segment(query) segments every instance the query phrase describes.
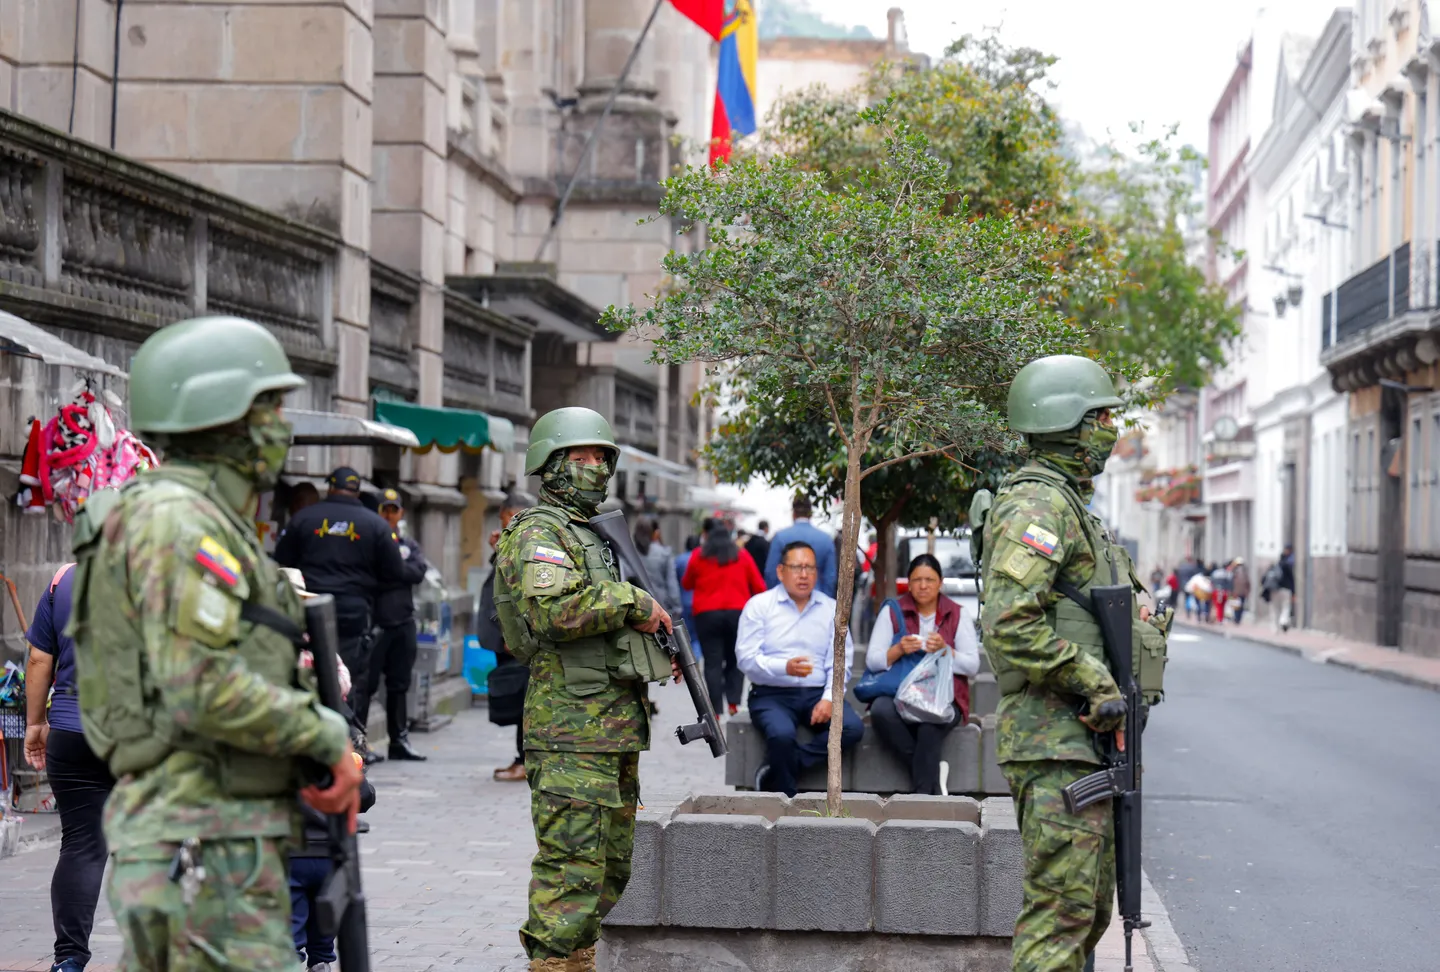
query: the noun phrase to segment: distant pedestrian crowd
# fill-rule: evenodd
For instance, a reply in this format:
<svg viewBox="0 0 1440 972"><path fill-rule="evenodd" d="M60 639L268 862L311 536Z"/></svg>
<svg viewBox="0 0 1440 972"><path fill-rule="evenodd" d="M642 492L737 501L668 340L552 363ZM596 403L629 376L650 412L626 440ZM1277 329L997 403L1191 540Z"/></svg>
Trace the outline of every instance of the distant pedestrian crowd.
<svg viewBox="0 0 1440 972"><path fill-rule="evenodd" d="M1249 568L1242 557L1206 564L1193 554L1167 574L1157 567L1149 578L1157 600L1176 608L1190 621L1205 624L1243 623L1246 612L1255 610L1252 600L1252 581ZM1294 625L1294 602L1295 588L1293 547L1286 545L1280 556L1262 575L1259 596L1268 607L1272 624L1277 630L1286 631Z"/></svg>

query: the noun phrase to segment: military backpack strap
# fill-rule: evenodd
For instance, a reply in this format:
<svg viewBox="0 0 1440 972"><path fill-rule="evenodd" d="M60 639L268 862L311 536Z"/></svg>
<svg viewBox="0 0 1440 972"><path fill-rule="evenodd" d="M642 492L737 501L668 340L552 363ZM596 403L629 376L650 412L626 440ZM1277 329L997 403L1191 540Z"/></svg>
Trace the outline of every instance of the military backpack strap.
<svg viewBox="0 0 1440 972"><path fill-rule="evenodd" d="M1068 598L1090 614L1095 615L1095 610L1092 597L1088 594L1069 582L1057 579L1052 585L1052 589Z"/></svg>
<svg viewBox="0 0 1440 972"><path fill-rule="evenodd" d="M254 625L262 626L274 631L289 640L299 649L308 648L308 643L304 628L281 611L248 600L242 603L240 610L240 618Z"/></svg>

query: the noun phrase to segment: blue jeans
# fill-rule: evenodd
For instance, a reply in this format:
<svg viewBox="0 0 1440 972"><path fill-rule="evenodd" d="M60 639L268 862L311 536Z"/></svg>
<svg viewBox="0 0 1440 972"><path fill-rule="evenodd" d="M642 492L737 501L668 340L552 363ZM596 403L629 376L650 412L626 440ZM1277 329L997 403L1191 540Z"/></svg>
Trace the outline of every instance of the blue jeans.
<svg viewBox="0 0 1440 972"><path fill-rule="evenodd" d="M290 871L289 880L292 906L291 927L298 957L308 966L337 962L334 938L321 935L316 916L312 914L312 905L333 867L329 858L293 856L289 859Z"/></svg>
<svg viewBox="0 0 1440 972"><path fill-rule="evenodd" d="M797 741L797 726L810 724L811 711L824 695L822 687L776 687L756 685L752 687L748 705L752 722L766 740L770 787L793 797L797 791L797 777L800 772L827 756L829 725L818 727L814 739L802 744ZM865 732L862 718L842 700L843 712L842 749L849 749L858 744Z"/></svg>

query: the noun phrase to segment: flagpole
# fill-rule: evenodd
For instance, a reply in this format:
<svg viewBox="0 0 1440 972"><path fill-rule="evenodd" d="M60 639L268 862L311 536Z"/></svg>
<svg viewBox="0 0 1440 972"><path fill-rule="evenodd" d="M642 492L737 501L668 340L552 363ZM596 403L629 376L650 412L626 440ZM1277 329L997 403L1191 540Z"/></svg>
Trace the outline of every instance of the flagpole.
<svg viewBox="0 0 1440 972"><path fill-rule="evenodd" d="M599 118L589 134L575 167L566 183L546 232L535 254L534 261L539 262L551 241L562 218L580 172L589 160L599 133L609 116L662 5L667 0L657 0L638 37L606 102Z"/></svg>

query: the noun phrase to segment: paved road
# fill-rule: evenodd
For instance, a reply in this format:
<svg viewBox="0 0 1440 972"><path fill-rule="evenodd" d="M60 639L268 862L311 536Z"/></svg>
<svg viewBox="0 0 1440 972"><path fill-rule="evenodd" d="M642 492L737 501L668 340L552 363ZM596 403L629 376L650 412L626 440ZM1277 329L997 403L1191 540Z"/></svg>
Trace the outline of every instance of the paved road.
<svg viewBox="0 0 1440 972"><path fill-rule="evenodd" d="M1440 694L1300 659L1274 649L1202 635L1173 644L1167 701L1157 709L1147 734L1147 868L1195 965L1202 972L1347 972L1359 968L1401 972L1433 972L1440 964L1440 828L1436 828L1440 770L1435 747L1440 735Z"/></svg>

